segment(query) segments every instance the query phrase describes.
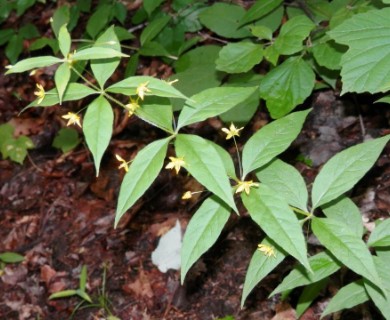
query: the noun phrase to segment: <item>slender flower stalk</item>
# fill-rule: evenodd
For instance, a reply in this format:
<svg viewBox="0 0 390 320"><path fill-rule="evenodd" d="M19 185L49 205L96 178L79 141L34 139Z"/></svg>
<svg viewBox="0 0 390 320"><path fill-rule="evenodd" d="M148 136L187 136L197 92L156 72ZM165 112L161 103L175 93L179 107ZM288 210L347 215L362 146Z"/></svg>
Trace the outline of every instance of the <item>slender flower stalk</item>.
<svg viewBox="0 0 390 320"><path fill-rule="evenodd" d="M235 126L232 122L228 130L228 128L224 128L220 129L225 133L226 133L226 140L233 139L235 145L238 162L240 174L241 177L243 172L242 167L240 155L238 148L237 142L236 141L235 136L240 137L240 131L243 130L243 127L239 128L235 127Z"/></svg>

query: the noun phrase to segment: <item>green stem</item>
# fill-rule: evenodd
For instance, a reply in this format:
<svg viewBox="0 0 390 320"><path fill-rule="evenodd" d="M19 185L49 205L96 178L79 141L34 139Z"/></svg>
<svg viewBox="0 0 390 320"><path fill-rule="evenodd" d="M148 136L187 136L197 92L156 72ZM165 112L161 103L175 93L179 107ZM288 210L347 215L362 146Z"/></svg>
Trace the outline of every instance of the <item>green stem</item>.
<svg viewBox="0 0 390 320"><path fill-rule="evenodd" d="M303 215L307 216L307 217L312 215L312 213L307 212L303 210L299 209L295 207L289 206L294 212L299 213Z"/></svg>
<svg viewBox="0 0 390 320"><path fill-rule="evenodd" d="M233 135L233 138L236 150L237 157L238 161L239 169L239 175L241 176L243 175L243 171L241 163L240 155L236 141L235 137Z"/></svg>

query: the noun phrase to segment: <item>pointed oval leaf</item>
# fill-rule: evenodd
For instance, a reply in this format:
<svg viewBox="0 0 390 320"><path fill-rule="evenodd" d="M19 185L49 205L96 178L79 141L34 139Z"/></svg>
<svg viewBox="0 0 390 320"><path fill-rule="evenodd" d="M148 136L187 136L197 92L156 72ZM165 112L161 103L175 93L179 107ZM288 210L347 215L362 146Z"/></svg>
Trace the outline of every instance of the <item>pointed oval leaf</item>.
<svg viewBox="0 0 390 320"><path fill-rule="evenodd" d="M307 115L312 109L293 113L283 118L276 120L265 126L255 133L247 142L244 147L242 156L243 168L243 180L249 172L257 169L271 161L276 156L286 150L299 133L300 132Z"/></svg>
<svg viewBox="0 0 390 320"><path fill-rule="evenodd" d="M72 296L77 295L77 291L72 289L68 290L65 290L51 294L49 297L49 300L53 299L69 297Z"/></svg>
<svg viewBox="0 0 390 320"><path fill-rule="evenodd" d="M111 48L95 47L90 47L92 48L88 48L78 51L72 55L72 59L76 61L77 60L86 60L101 59L105 59L119 57L127 57L129 56Z"/></svg>
<svg viewBox="0 0 390 320"><path fill-rule="evenodd" d="M374 247L383 247L390 246L390 219L388 218L375 227L368 240L368 245Z"/></svg>
<svg viewBox="0 0 390 320"><path fill-rule="evenodd" d="M315 82L315 75L311 67L301 57L293 57L288 59L268 73L261 82L260 89L260 94L263 99L266 100L267 107L273 118L279 118L288 113L305 100L312 92Z"/></svg>
<svg viewBox="0 0 390 320"><path fill-rule="evenodd" d="M369 250L361 238L360 238L351 230L349 226L340 221L327 218L313 218L312 223L312 228L314 233L319 240L334 256L351 270L364 277L380 288L384 287L379 277Z"/></svg>
<svg viewBox="0 0 390 320"><path fill-rule="evenodd" d="M263 57L263 49L261 45L255 44L251 42L245 41L235 43L230 43L223 47L219 53L219 57L216 61L216 69L222 71L229 73L241 73L246 72L252 69L256 64L260 63Z"/></svg>
<svg viewBox="0 0 390 320"><path fill-rule="evenodd" d="M176 156L183 157L186 164L185 167L190 174L210 191L219 197L237 213L237 209L233 199L232 190L224 165L217 152L205 139L195 135L178 134L175 143Z"/></svg>
<svg viewBox="0 0 390 320"><path fill-rule="evenodd" d="M177 130L187 125L202 121L210 117L216 116L229 110L249 97L259 88L256 87L219 87L207 89L191 97L191 99L187 101L179 116Z"/></svg>
<svg viewBox="0 0 390 320"><path fill-rule="evenodd" d="M55 77L54 78L58 95L60 105L61 103L62 105L62 99L67 86L70 79L71 73L70 67L68 63L62 63L58 68L55 73Z"/></svg>
<svg viewBox="0 0 390 320"><path fill-rule="evenodd" d="M272 162L256 171L256 175L261 182L264 183L281 195L287 202L291 206L307 211L307 206L308 194L305 182L300 173L292 166L278 159L274 159Z"/></svg>
<svg viewBox="0 0 390 320"><path fill-rule="evenodd" d="M348 309L365 302L369 300L369 297L364 287L362 280L358 280L347 285L341 288L337 293L331 300L324 311L321 315L321 319L327 315L344 309Z"/></svg>
<svg viewBox="0 0 390 320"><path fill-rule="evenodd" d="M248 23L259 19L265 16L269 13L276 9L284 1L280 0L264 0L262 1L256 1L245 14L241 19L239 23L240 27Z"/></svg>
<svg viewBox="0 0 390 320"><path fill-rule="evenodd" d="M143 30L140 36L140 39L141 47L147 42L153 40L161 31L168 23L171 19L170 15L165 15L161 17L156 19L155 19L148 24Z"/></svg>
<svg viewBox="0 0 390 320"><path fill-rule="evenodd" d="M242 193L242 199L245 206L248 210L251 217L274 242L304 265L306 269L310 270L310 266L307 257L307 253L306 242L303 235L301 226L296 216L282 197L273 190L264 184L260 184L259 188L252 188L249 195Z"/></svg>
<svg viewBox="0 0 390 320"><path fill-rule="evenodd" d="M190 221L185 232L181 252L181 282L182 284L188 271L191 267L200 257L204 253L215 243L221 233L224 226L228 220L230 215L230 208L217 197L213 196L203 202L203 203L193 216Z"/></svg>
<svg viewBox="0 0 390 320"><path fill-rule="evenodd" d="M217 144L211 141L206 141L216 150L222 161L224 165L224 167L229 178L237 180L236 176L234 164L233 160L230 154L223 148Z"/></svg>
<svg viewBox="0 0 390 320"><path fill-rule="evenodd" d="M63 60L56 57L50 56L42 56L40 57L30 58L20 61L14 65L10 67L10 69L4 74L19 73L30 70L39 68L46 67L62 62Z"/></svg>
<svg viewBox="0 0 390 320"><path fill-rule="evenodd" d="M137 154L130 166L128 171L125 176L121 185L118 200L118 202L115 219L115 227L117 226L120 219L124 214L146 191L156 178L161 170L167 150L168 144L171 138L170 137L165 139L155 141L148 145Z"/></svg>
<svg viewBox="0 0 390 320"><path fill-rule="evenodd" d="M63 24L65 25L62 25L59 31L58 41L59 43L59 47L62 54L65 58L69 54L71 45L71 38L69 33L67 29L67 24Z"/></svg>
<svg viewBox="0 0 390 320"><path fill-rule="evenodd" d="M83 125L83 130L88 147L93 155L96 172L97 177L99 174L100 162L105 151L109 144L112 134L114 117L112 108L110 104L103 96L100 96L92 101L89 105L85 114Z"/></svg>
<svg viewBox="0 0 390 320"><path fill-rule="evenodd" d="M324 166L314 181L312 191L312 198L313 208L315 208L325 204L335 199L353 187L365 174L373 165L379 156L384 147L390 139L390 135L387 136L356 145L341 152L332 157Z"/></svg>
<svg viewBox="0 0 390 320"><path fill-rule="evenodd" d="M276 245L273 241L266 237L261 244L268 246L273 246L275 254L275 257L271 256L272 257L267 256L263 253L258 250L255 251L252 257L246 274L241 301L241 307L243 307L246 299L250 293L264 277L265 277L283 261L287 254Z"/></svg>
<svg viewBox="0 0 390 320"><path fill-rule="evenodd" d="M309 262L313 273L309 273L300 265L296 267L290 272L270 295L271 296L285 291L294 289L297 287L315 283L325 278L326 278L340 269L342 265L335 259L326 252L322 252L309 258Z"/></svg>
<svg viewBox="0 0 390 320"><path fill-rule="evenodd" d="M173 114L171 105L154 105L143 105L135 111L135 115L145 121L170 133L174 133L172 126Z"/></svg>
<svg viewBox="0 0 390 320"><path fill-rule="evenodd" d="M179 91L172 85L165 81L161 80L148 76L132 76L134 77L129 77L109 87L106 91L116 93L127 95L136 95L136 90L139 85L147 83L147 87L151 92L146 92L146 96L151 95L162 97L176 98L189 99Z"/></svg>
<svg viewBox="0 0 390 320"><path fill-rule="evenodd" d="M0 261L7 263L16 263L21 262L24 260L24 256L21 255L17 253L13 252L4 252L0 254Z"/></svg>
<svg viewBox="0 0 390 320"><path fill-rule="evenodd" d="M313 302L319 295L322 290L326 287L330 279L326 278L316 282L308 285L303 288L302 293L299 297L296 308L296 312L298 319L300 318Z"/></svg>

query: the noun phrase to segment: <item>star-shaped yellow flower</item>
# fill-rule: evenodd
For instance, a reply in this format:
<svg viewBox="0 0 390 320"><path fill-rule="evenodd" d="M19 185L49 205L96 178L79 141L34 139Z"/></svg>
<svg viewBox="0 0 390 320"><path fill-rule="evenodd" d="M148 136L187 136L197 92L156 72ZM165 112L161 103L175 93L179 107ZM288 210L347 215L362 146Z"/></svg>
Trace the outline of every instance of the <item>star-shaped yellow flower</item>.
<svg viewBox="0 0 390 320"><path fill-rule="evenodd" d="M122 169L123 168L127 173L129 169L128 165L128 161L127 163L122 157L117 154L115 154L116 159L122 163L118 166L118 169Z"/></svg>
<svg viewBox="0 0 390 320"><path fill-rule="evenodd" d="M237 188L235 192L235 193L239 193L245 191L245 192L248 196L250 192L250 188L254 187L258 187L259 185L259 183L256 183L251 180L249 181L238 181L237 185L235 187Z"/></svg>
<svg viewBox="0 0 390 320"><path fill-rule="evenodd" d="M76 114L71 112L68 112L67 115L63 115L62 118L68 120L67 126L74 124L76 124L81 128L80 118L81 117Z"/></svg>
<svg viewBox="0 0 390 320"><path fill-rule="evenodd" d="M37 83L36 85L37 89L38 90L34 92L34 96L35 94L38 98L38 102L36 103L40 104L43 100L45 96L45 91L42 85Z"/></svg>
<svg viewBox="0 0 390 320"><path fill-rule="evenodd" d="M263 244L260 244L259 243L257 251L258 250L264 254L265 256L270 257L272 256L276 258L276 253L275 255L274 247Z"/></svg>
<svg viewBox="0 0 390 320"><path fill-rule="evenodd" d="M138 103L138 99L136 100L130 98L130 103L125 105L124 107L128 112L128 116L131 117L135 112L140 107Z"/></svg>
<svg viewBox="0 0 390 320"><path fill-rule="evenodd" d="M229 128L230 129L224 128L222 128L222 131L227 134L226 139L227 140L233 138L235 136L240 136L240 132L243 128L244 127L238 128L237 129L233 123L232 122Z"/></svg>
<svg viewBox="0 0 390 320"><path fill-rule="evenodd" d="M142 99L140 100L144 100L145 93L150 92L152 91L147 87L147 86L149 82L148 80L147 82L139 84L137 88L136 89L136 93L139 97L140 98Z"/></svg>
<svg viewBox="0 0 390 320"><path fill-rule="evenodd" d="M165 168L168 169L175 169L177 175L179 172L181 167L185 165L185 162L183 157L177 157L179 158L173 157L169 157L170 161Z"/></svg>

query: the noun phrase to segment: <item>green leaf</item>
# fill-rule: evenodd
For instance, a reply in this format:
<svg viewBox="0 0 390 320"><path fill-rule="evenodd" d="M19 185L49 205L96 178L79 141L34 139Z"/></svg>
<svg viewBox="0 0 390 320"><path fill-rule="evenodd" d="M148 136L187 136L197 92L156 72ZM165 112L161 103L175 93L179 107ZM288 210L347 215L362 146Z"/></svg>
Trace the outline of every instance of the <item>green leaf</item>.
<svg viewBox="0 0 390 320"><path fill-rule="evenodd" d="M54 147L60 149L64 153L66 153L71 150L75 148L80 143L80 139L77 130L76 130L72 128L64 128L60 129L57 135L54 139L52 145Z"/></svg>
<svg viewBox="0 0 390 320"><path fill-rule="evenodd" d="M261 25L257 25L255 26L251 26L250 28L252 35L256 37L260 40L266 39L271 41L272 39L272 30L269 28L265 26Z"/></svg>
<svg viewBox="0 0 390 320"><path fill-rule="evenodd" d="M42 56L40 57L30 58L20 61L11 67L5 74L18 73L19 73L33 69L39 68L46 67L62 62L62 60L58 58L51 56Z"/></svg>
<svg viewBox="0 0 390 320"><path fill-rule="evenodd" d="M293 113L283 118L276 120L265 126L255 133L247 142L244 147L242 155L243 173L242 181L246 177L248 173L270 162L273 158L287 149L294 139L298 136L307 115L311 109Z"/></svg>
<svg viewBox="0 0 390 320"><path fill-rule="evenodd" d="M369 300L369 297L364 287L362 280L358 280L347 285L341 288L337 293L331 300L322 314L321 319L327 315L341 310L351 308L355 306L363 303Z"/></svg>
<svg viewBox="0 0 390 320"><path fill-rule="evenodd" d="M135 115L145 121L166 131L170 133L174 132L172 125L173 117L172 106L170 105L145 104L143 105L135 111Z"/></svg>
<svg viewBox="0 0 390 320"><path fill-rule="evenodd" d="M325 288L329 281L329 280L330 279L326 278L314 283L310 284L304 287L297 303L296 310L297 317L300 318L312 303L318 296L321 290Z"/></svg>
<svg viewBox="0 0 390 320"><path fill-rule="evenodd" d="M281 55L291 55L300 51L302 51L303 47L302 42L309 36L311 31L315 28L315 24L305 15L301 15L293 18L286 22L281 28L280 32L273 45L278 53Z"/></svg>
<svg viewBox="0 0 390 320"><path fill-rule="evenodd" d="M16 62L17 61L20 54L22 53L23 49L23 39L21 35L17 34L14 34L10 39L5 49L5 54L12 64Z"/></svg>
<svg viewBox="0 0 390 320"><path fill-rule="evenodd" d="M83 299L90 303L92 303L92 299L90 297L85 291L78 289L77 291L76 289L76 294Z"/></svg>
<svg viewBox="0 0 390 320"><path fill-rule="evenodd" d="M117 58L113 58L98 60L93 60L91 63L91 68L95 77L99 84L102 89L105 83L111 76L114 72L118 66L120 62L120 58L116 57ZM110 26L96 41L93 47L100 48L109 48L114 50L121 53L121 48L120 43L118 39L114 30L114 26Z"/></svg>
<svg viewBox="0 0 390 320"><path fill-rule="evenodd" d="M2 252L4 253L0 253L0 261L4 262L5 263L16 263L24 261L24 256L21 255L17 253L11 252Z"/></svg>
<svg viewBox="0 0 390 320"><path fill-rule="evenodd" d="M325 204L335 199L353 187L365 174L374 164L384 147L390 139L390 135L387 136L356 145L345 150L335 155L325 164L313 183L312 196L313 209Z"/></svg>
<svg viewBox="0 0 390 320"><path fill-rule="evenodd" d="M242 38L250 36L250 32L245 28L238 29L240 25L239 26L239 21L243 18L245 14L245 10L240 6L231 4L223 3L215 3L202 11L199 15L200 22L207 28L214 32L218 35L227 38Z"/></svg>
<svg viewBox="0 0 390 320"><path fill-rule="evenodd" d="M383 286L379 277L369 250L361 238L359 238L349 226L340 221L327 218L312 218L312 228L314 233L319 240L336 258L350 269L360 275L372 282L382 290Z"/></svg>
<svg viewBox="0 0 390 320"><path fill-rule="evenodd" d="M40 36L40 34L38 30L35 25L31 24L32 23L28 23L19 29L19 33L23 38L24 39L31 39L36 38Z"/></svg>
<svg viewBox="0 0 390 320"><path fill-rule="evenodd" d="M86 265L83 265L80 273L79 286L79 288L82 290L80 291L85 291L87 280L87 269Z"/></svg>
<svg viewBox="0 0 390 320"><path fill-rule="evenodd" d="M301 226L296 216L282 197L273 190L264 184L260 184L259 188L252 188L248 196L244 191L241 195L244 205L248 210L251 217L273 241L285 251L293 256L304 265L306 269L311 270L307 256L307 252L306 243L302 231Z"/></svg>
<svg viewBox="0 0 390 320"><path fill-rule="evenodd" d="M301 57L293 57L288 59L268 73L263 79L260 86L260 95L266 102L267 107L273 118L278 118L288 113L305 100L312 92L315 82L315 74L308 64Z"/></svg>
<svg viewBox="0 0 390 320"><path fill-rule="evenodd" d="M263 57L263 51L262 46L246 41L235 43L230 43L223 47L219 53L219 57L216 61L216 68L221 71L224 71L230 73L237 73L246 72L252 69L256 64L260 63Z"/></svg>
<svg viewBox="0 0 390 320"><path fill-rule="evenodd" d="M246 274L241 301L241 308L243 307L246 299L250 293L264 277L265 277L283 261L286 256L286 253L277 247L273 241L266 237L261 244L268 246L273 246L275 255L270 257L266 255L258 250L255 251L252 257L248 268Z"/></svg>
<svg viewBox="0 0 390 320"><path fill-rule="evenodd" d="M215 69L216 66L215 61L218 57L221 47L214 45L204 45L206 46L201 46L187 52L178 58L174 65L176 72L182 72L188 69L194 69L205 66L208 68Z"/></svg>
<svg viewBox="0 0 390 320"><path fill-rule="evenodd" d="M57 39L59 38L59 33L60 29L64 24L68 24L70 17L70 13L69 6L63 5L58 8L54 13L52 18L53 18L50 23L54 33Z"/></svg>
<svg viewBox="0 0 390 320"><path fill-rule="evenodd" d="M263 0L261 1L256 1L240 20L239 25L240 26L242 26L248 23L259 19L265 16L274 10L281 5L283 1L281 0Z"/></svg>
<svg viewBox="0 0 390 320"><path fill-rule="evenodd" d="M75 60L85 60L102 59L120 57L128 57L128 55L121 53L121 52L108 47L107 48L103 47L91 47L78 51L77 52L73 54L72 59Z"/></svg>
<svg viewBox="0 0 390 320"><path fill-rule="evenodd" d="M2 29L4 30L0 30L0 45L3 45L8 42L11 37L15 34L15 31L12 29Z"/></svg>
<svg viewBox="0 0 390 320"><path fill-rule="evenodd" d="M143 6L148 15L150 16L156 8L160 6L160 4L164 2L164 0L144 0L143 2Z"/></svg>
<svg viewBox="0 0 390 320"><path fill-rule="evenodd" d="M0 148L7 139L13 138L14 127L10 124L9 123L5 123L0 125Z"/></svg>
<svg viewBox="0 0 390 320"><path fill-rule="evenodd" d="M64 298L77 295L77 290L70 289L72 290L65 290L58 292L54 293L49 296L49 300L53 299Z"/></svg>
<svg viewBox="0 0 390 320"><path fill-rule="evenodd" d="M233 160L231 156L224 148L213 142L208 140L206 140L217 152L219 156L223 163L227 176L232 179L237 179L234 165Z"/></svg>
<svg viewBox="0 0 390 320"><path fill-rule="evenodd" d="M86 26L86 29L87 33L92 37L90 38L95 38L105 27L112 17L112 10L113 6L110 4L105 3L99 6L95 12L91 15L90 16Z"/></svg>
<svg viewBox="0 0 390 320"><path fill-rule="evenodd" d="M390 14L390 8L384 8L380 10L372 10L365 13L355 15L327 33L337 42L346 45L350 48L343 56L341 62L342 67L341 74L343 85L342 90L342 94L349 92L356 92L360 93L365 92L375 93L388 91L390 87L390 22L388 18Z"/></svg>
<svg viewBox="0 0 390 320"><path fill-rule="evenodd" d="M307 212L307 206L308 194L305 182L299 171L292 166L278 159L274 159L272 162L256 171L256 175L261 182L264 183L283 197L289 205L300 209Z"/></svg>
<svg viewBox="0 0 390 320"><path fill-rule="evenodd" d="M164 15L159 18L155 19L146 26L143 30L140 36L140 41L142 47L145 43L150 41L154 39L168 23L171 19L171 17L167 15Z"/></svg>
<svg viewBox="0 0 390 320"><path fill-rule="evenodd" d="M67 86L70 79L71 73L70 66L69 64L65 62L59 66L55 73L55 77L54 78L58 95L60 106L62 103L62 99Z"/></svg>
<svg viewBox="0 0 390 320"><path fill-rule="evenodd" d="M90 95L100 93L82 84L78 83L69 83L65 90L62 101L70 101L79 100ZM59 103L59 99L57 89L52 89L47 91L44 98L40 104L37 103L38 99L34 100L33 102L28 105L28 107L45 107L54 105Z"/></svg>
<svg viewBox="0 0 390 320"><path fill-rule="evenodd" d="M351 199L344 196L342 196L322 207L322 209L326 217L336 220L338 220L350 226L351 230L353 230L358 237L362 239L364 228L362 221L362 217L361 213L359 209L356 205Z"/></svg>
<svg viewBox="0 0 390 320"><path fill-rule="evenodd" d="M88 147L92 154L93 155L96 172L97 177L99 174L100 162L105 151L109 144L112 134L114 117L112 108L110 104L103 96L100 96L92 101L89 105L85 114L83 125L83 130Z"/></svg>
<svg viewBox="0 0 390 320"><path fill-rule="evenodd" d="M345 51L345 47L336 43L332 40L324 42L322 42L313 45L312 49L313 55L317 63L321 66L331 70L337 70L341 69L341 59L346 50Z"/></svg>
<svg viewBox="0 0 390 320"><path fill-rule="evenodd" d="M71 38L69 33L67 29L67 25L65 24L60 28L59 33L58 39L59 43L59 48L64 57L66 58L70 51L71 45Z"/></svg>
<svg viewBox="0 0 390 320"><path fill-rule="evenodd" d="M315 283L323 279L325 279L340 269L342 265L330 255L326 252L322 252L309 258L309 263L311 268L313 272L311 273L309 272L301 265L296 266L283 280L277 287L270 295L271 296L283 292L294 289L300 286L303 286Z"/></svg>
<svg viewBox="0 0 390 320"><path fill-rule="evenodd" d="M118 200L118 202L115 219L115 227L117 226L120 219L123 215L146 191L156 178L161 170L167 150L168 144L171 139L171 137L155 141L148 145L138 153L130 165L129 170L126 174L121 185Z"/></svg>
<svg viewBox="0 0 390 320"><path fill-rule="evenodd" d="M224 226L228 220L230 215L230 208L225 205L218 197L212 196L203 202L203 203L193 216L190 221L185 232L181 252L181 282L183 285L186 274L191 267L200 257L204 253L216 242Z"/></svg>
<svg viewBox="0 0 390 320"><path fill-rule="evenodd" d="M377 225L371 234L368 240L368 245L374 247L383 247L390 246L390 219L388 218Z"/></svg>
<svg viewBox="0 0 390 320"><path fill-rule="evenodd" d="M1 144L1 150L0 150L2 154L4 159L8 158L8 157L13 161L22 164L27 155L27 150L32 148L35 146L34 145L31 139L25 136L21 136L16 139L12 138L8 139Z"/></svg>
<svg viewBox="0 0 390 320"><path fill-rule="evenodd" d="M146 96L153 95L161 97L180 98L185 99L189 99L179 91L172 85L165 81L161 80L148 76L133 76L116 83L107 89L108 92L119 93L126 95L136 95L136 90L138 86L142 84L147 83L147 87L152 92L146 92Z"/></svg>
<svg viewBox="0 0 390 320"><path fill-rule="evenodd" d="M213 88L207 89L191 97L186 103L179 116L177 128L177 132L181 128L187 125L202 121L210 117L216 116L229 110L252 95L257 89L257 87L219 87L217 88Z"/></svg>
<svg viewBox="0 0 390 320"><path fill-rule="evenodd" d="M178 134L175 143L175 148L177 157L183 157L186 164L184 166L190 174L210 191L220 198L236 212L238 211L234 201L230 184L223 162L214 147L209 144L207 140L195 135L182 134Z"/></svg>
<svg viewBox="0 0 390 320"><path fill-rule="evenodd" d="M143 56L149 56L154 57L158 56L167 57L171 57L170 53L159 43L155 41L148 41L139 49L138 53Z"/></svg>

